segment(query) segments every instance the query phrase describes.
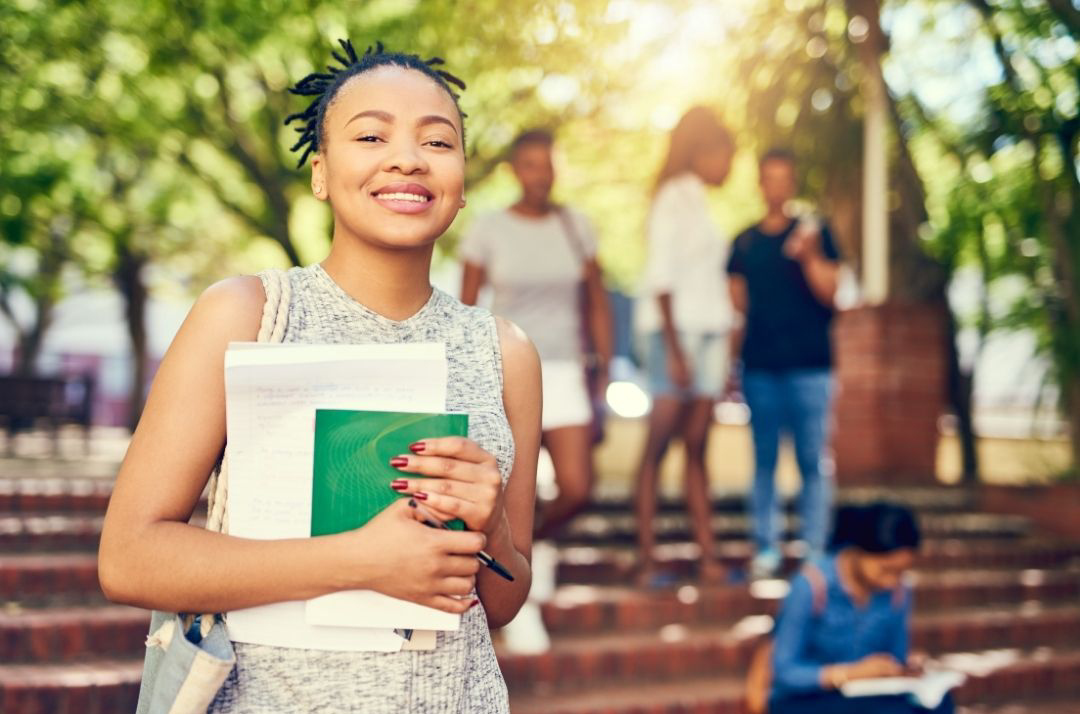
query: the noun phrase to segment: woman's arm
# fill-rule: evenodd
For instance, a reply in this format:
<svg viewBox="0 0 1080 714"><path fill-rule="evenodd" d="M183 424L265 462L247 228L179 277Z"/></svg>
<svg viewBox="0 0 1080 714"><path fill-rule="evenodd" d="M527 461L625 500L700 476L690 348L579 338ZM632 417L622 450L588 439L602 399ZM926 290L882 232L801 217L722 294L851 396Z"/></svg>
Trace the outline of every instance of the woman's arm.
<svg viewBox="0 0 1080 714"><path fill-rule="evenodd" d="M806 642L814 613L814 600L812 588L808 579L803 575L799 575L792 581L791 590L784 602L774 634L773 671L774 689L790 693L819 691L825 686L822 664L805 659Z"/></svg>
<svg viewBox="0 0 1080 714"><path fill-rule="evenodd" d="M614 341L613 322L610 303L599 265L595 258L589 258L585 264L584 277L588 301L588 327L593 344L602 367L606 370L612 358L614 350Z"/></svg>
<svg viewBox="0 0 1080 714"><path fill-rule="evenodd" d="M536 468L540 443L542 394L540 376L540 360L531 342L521 329L504 319L497 319L503 365L503 403L515 442L515 460L504 492L504 516L499 526L490 536L487 552L509 567L516 580L511 584L484 568L477 578L477 589L485 608L490 627L500 627L510 622L520 609L529 592L532 576L530 563L535 503Z"/></svg>
<svg viewBox="0 0 1080 714"><path fill-rule="evenodd" d="M464 269L461 296L461 302L467 305L475 305L478 299L479 292L485 282L486 276L484 266L472 262L466 261L464 264Z"/></svg>
<svg viewBox="0 0 1080 714"><path fill-rule="evenodd" d="M491 627L501 626L512 619L527 596L531 582L530 556L531 552L537 457L539 447L541 395L539 359L533 346L521 330L510 323L497 318L503 365L503 402L515 444L515 458L509 479L504 487L495 457L471 440L457 437L426 439L416 444L412 454L402 454L396 467L404 475L389 486L422 502L434 516L444 521L460 518L470 531L486 534L487 552L508 569L515 579L510 583L486 568L481 568L477 576L477 591L484 604ZM417 474L428 478L406 478L406 474Z"/></svg>
<svg viewBox="0 0 1080 714"><path fill-rule="evenodd" d="M678 338L678 333L674 319L672 297L671 293L660 293L657 298L661 319L661 328L666 348L669 374L675 386L681 389L686 389L691 385L692 377L690 369Z"/></svg>
<svg viewBox="0 0 1080 714"><path fill-rule="evenodd" d="M369 588L451 611L463 611L469 604L445 596L467 594L472 587L475 559L467 556L484 546L481 533L438 533L421 525L407 508L391 508L358 531L317 538L269 541L243 539L206 531L187 523L205 486L209 472L223 451L225 440L224 352L230 341L255 340L265 298L258 277L238 277L214 285L200 297L169 348L150 391L147 404L122 465L107 512L99 552L99 575L104 592L112 600L160 610L217 612L294 599L305 599L342 589ZM409 557L400 559L401 543L411 543Z"/></svg>

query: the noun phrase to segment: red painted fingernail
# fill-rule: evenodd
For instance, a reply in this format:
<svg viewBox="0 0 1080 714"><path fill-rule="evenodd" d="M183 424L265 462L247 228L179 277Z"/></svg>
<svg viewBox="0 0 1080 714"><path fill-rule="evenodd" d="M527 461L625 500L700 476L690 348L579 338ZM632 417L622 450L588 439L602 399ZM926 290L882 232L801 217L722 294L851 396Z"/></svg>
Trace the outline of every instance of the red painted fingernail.
<svg viewBox="0 0 1080 714"><path fill-rule="evenodd" d="M471 609L480 603L480 599L474 599L470 604L468 609Z"/></svg>
<svg viewBox="0 0 1080 714"><path fill-rule="evenodd" d="M390 483L391 489L398 490L404 490L408 487L408 482L404 479L396 479Z"/></svg>
<svg viewBox="0 0 1080 714"><path fill-rule="evenodd" d="M412 495L418 500L427 500L428 496L425 492L416 492Z"/></svg>
<svg viewBox="0 0 1080 714"><path fill-rule="evenodd" d="M420 441L414 443L409 446L410 451L418 454L424 452L426 448L426 442Z"/></svg>
<svg viewBox="0 0 1080 714"><path fill-rule="evenodd" d="M404 467L408 465L408 458L404 456L399 456L392 458L389 462L390 466L398 468Z"/></svg>

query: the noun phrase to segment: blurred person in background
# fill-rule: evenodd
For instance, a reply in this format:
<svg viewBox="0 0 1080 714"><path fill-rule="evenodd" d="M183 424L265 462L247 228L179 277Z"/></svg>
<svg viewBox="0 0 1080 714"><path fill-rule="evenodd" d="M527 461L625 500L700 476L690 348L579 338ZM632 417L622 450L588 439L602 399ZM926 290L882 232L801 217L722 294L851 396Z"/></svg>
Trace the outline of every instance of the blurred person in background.
<svg viewBox="0 0 1080 714"><path fill-rule="evenodd" d="M791 435L802 480L799 506L801 537L811 554L824 552L831 501L831 474L822 461L832 386L832 359L829 333L838 281L839 254L827 225L812 217L795 218L789 212L798 187L794 154L780 149L771 149L759 160L760 187L766 206L765 218L736 237L727 266L732 304L744 317L745 329L733 335L733 351L741 351L742 391L750 410L755 462L750 504L755 555L751 563L752 577L771 577L783 563L780 548L780 509L775 487L775 473L781 432Z"/></svg>
<svg viewBox="0 0 1080 714"><path fill-rule="evenodd" d="M639 300L635 307L635 330L640 338L653 402L647 437L636 484L639 555L638 578L641 585L656 583L654 556L655 537L653 520L656 515L659 466L671 440L677 433L683 441L686 457L685 490L694 537L701 549L700 577L703 582L716 582L724 578L724 570L715 557L711 518L710 492L705 462L706 447L716 400L723 396L729 364L729 333L734 323L724 273L727 244L709 217L706 188L723 184L728 177L735 146L732 136L708 107L691 108L672 130L667 156L657 178L647 225L647 257Z"/></svg>
<svg viewBox="0 0 1080 714"><path fill-rule="evenodd" d="M511 143L509 162L522 191L519 200L508 208L480 217L468 230L459 249L464 265L462 302L474 305L485 282L493 286L493 312L514 321L533 339L542 360L544 398L543 411L543 443L552 458L558 490L558 497L542 506L536 529L537 538L549 537L587 504L593 482L591 424L593 419L592 398L586 379L586 366L592 366L601 375L596 388L603 390L613 349L613 328L609 302L596 256L596 237L587 219L575 209L553 203L551 197L555 177L552 133L534 128L521 134Z"/></svg>
<svg viewBox="0 0 1080 714"><path fill-rule="evenodd" d="M480 217L468 230L459 249L464 266L461 302L474 305L485 282L493 287L493 314L515 321L534 341L542 362L542 444L551 456L557 489L557 497L540 505L532 558L534 578L528 601L518 616L502 633L508 650L524 653L543 652L550 644L538 606L554 594L557 550L547 541L588 503L593 484L594 400L606 390L607 372L613 349L613 328L610 306L597 260L595 235L586 218L578 211L551 201L554 181L553 134L536 128L520 134L511 145L508 160L522 191L519 200L508 208Z"/></svg>
<svg viewBox="0 0 1080 714"><path fill-rule="evenodd" d="M909 653L912 595L904 577L914 566L921 537L915 517L909 509L889 503L841 508L830 555L813 561L793 580L791 591L782 605L773 639L770 714L913 714L920 713L951 714L954 705L949 695L932 711L913 704L906 695L874 696L847 698L839 690L845 683L858 680L916 674L921 668L920 660Z"/></svg>

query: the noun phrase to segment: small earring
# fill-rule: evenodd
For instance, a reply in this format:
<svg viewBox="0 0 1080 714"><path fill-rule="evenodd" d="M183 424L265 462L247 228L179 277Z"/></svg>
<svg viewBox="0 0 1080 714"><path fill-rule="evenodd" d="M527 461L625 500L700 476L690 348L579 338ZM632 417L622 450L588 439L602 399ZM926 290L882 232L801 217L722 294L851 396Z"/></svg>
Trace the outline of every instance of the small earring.
<svg viewBox="0 0 1080 714"><path fill-rule="evenodd" d="M320 184L313 187L314 192L317 197L321 197L323 192L324 188L322 184Z"/></svg>

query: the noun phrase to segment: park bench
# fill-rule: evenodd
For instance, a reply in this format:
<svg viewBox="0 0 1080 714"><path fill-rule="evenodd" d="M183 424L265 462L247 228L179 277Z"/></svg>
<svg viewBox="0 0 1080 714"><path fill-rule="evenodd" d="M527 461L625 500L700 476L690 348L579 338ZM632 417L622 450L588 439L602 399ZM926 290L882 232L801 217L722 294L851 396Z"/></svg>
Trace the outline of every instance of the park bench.
<svg viewBox="0 0 1080 714"><path fill-rule="evenodd" d="M5 422L7 451L12 454L15 433L44 424L52 431L54 452L58 451L59 427L66 424L81 425L84 430L86 449L88 453L94 391L94 378L90 374L74 378L0 375L0 418Z"/></svg>

